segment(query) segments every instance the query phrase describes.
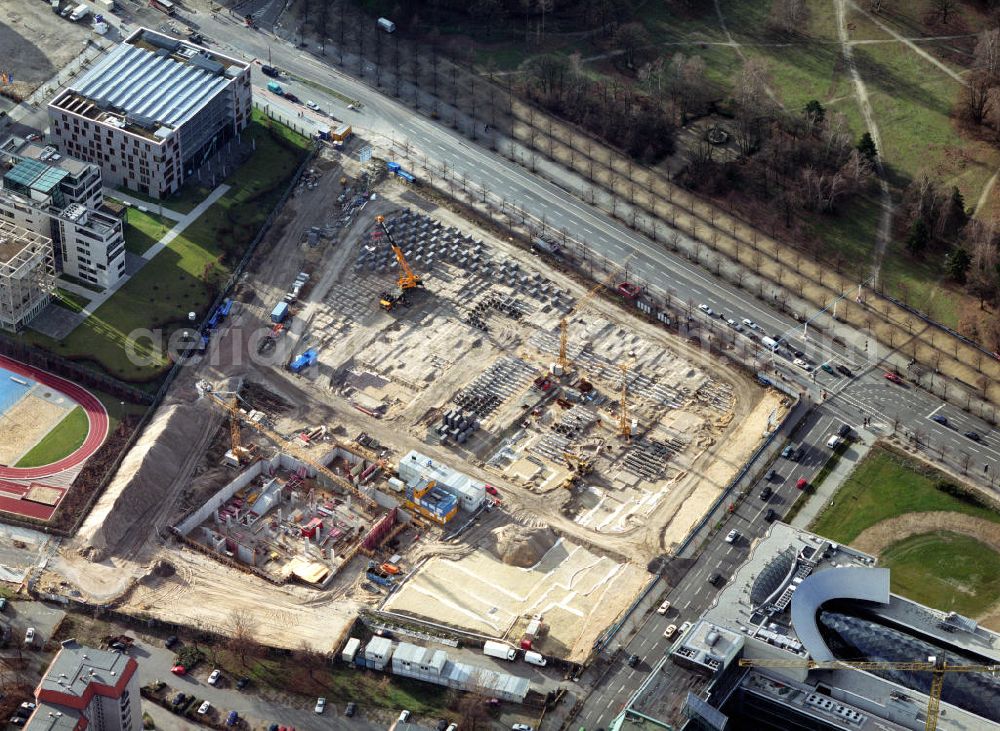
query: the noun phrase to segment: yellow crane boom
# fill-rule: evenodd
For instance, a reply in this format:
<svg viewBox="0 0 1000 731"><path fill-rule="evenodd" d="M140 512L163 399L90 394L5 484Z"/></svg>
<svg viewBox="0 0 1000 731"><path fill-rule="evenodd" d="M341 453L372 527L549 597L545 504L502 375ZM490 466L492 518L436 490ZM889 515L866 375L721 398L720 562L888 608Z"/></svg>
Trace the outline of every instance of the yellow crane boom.
<svg viewBox="0 0 1000 731"><path fill-rule="evenodd" d="M926 662L905 661L901 662L875 661L826 661L787 659L739 659L739 667L776 668L839 669L874 670L898 670L916 672L932 672L933 676L929 694L925 725L925 731L936 731L939 713L940 699L945 674L953 672L1000 673L1000 664L989 665L952 664L931 655Z"/></svg>
<svg viewBox="0 0 1000 731"><path fill-rule="evenodd" d="M385 223L385 217L381 215L377 215L376 220L386 236L399 265L400 269L400 274L397 283L401 290L412 289L423 285L420 277L413 272L400 248L395 242L390 233Z"/></svg>
<svg viewBox="0 0 1000 731"><path fill-rule="evenodd" d="M629 420L627 398L627 375L630 365L627 363L617 365L622 373L622 378L620 399L619 428L619 435L627 439L631 439L631 427Z"/></svg>
<svg viewBox="0 0 1000 731"><path fill-rule="evenodd" d="M272 441L299 461L309 465L332 482L342 487L359 499L366 507L373 512L377 511L378 506L372 499L360 491L358 487L315 460L309 455L305 454L303 448L260 423L246 419L245 422L248 426ZM231 418L237 421L243 417L234 398L228 402L213 392L206 393L214 403L229 413Z"/></svg>
<svg viewBox="0 0 1000 731"><path fill-rule="evenodd" d="M596 285L585 294L566 315L563 316L560 321L560 345L558 359L557 361L564 371L571 365L567 355L568 329L569 319L585 305L599 290L612 284L617 273L613 271L609 276Z"/></svg>

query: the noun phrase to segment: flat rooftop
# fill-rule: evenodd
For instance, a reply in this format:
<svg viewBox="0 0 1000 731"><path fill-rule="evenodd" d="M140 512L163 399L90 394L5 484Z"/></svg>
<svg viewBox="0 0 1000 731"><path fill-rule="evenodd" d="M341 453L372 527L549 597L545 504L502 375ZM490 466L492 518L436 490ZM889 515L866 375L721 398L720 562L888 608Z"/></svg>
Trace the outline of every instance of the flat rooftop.
<svg viewBox="0 0 1000 731"><path fill-rule="evenodd" d="M145 28L139 28L110 52L52 102L53 106L155 139L163 139L191 118L249 64Z"/></svg>
<svg viewBox="0 0 1000 731"><path fill-rule="evenodd" d="M53 146L47 145L17 137L10 137L0 145L0 153L6 158L9 154L10 160L4 159L3 163L12 168L17 160L34 160L65 171L74 177L80 177L92 164L63 155Z"/></svg>
<svg viewBox="0 0 1000 731"><path fill-rule="evenodd" d="M38 245L45 245L50 241L47 237L11 223L0 219L0 264L9 264L27 250L30 254L32 249Z"/></svg>

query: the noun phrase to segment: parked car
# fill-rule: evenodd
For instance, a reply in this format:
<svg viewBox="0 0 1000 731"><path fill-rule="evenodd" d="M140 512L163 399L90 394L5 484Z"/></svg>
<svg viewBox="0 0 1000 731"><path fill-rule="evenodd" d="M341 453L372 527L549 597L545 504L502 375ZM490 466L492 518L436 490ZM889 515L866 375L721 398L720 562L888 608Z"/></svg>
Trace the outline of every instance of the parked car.
<svg viewBox="0 0 1000 731"><path fill-rule="evenodd" d="M714 586L718 587L723 581L721 574L715 572L707 581Z"/></svg>
<svg viewBox="0 0 1000 731"><path fill-rule="evenodd" d="M836 370L843 375L849 378L853 377L853 373L850 368L842 364L838 364L836 367Z"/></svg>
<svg viewBox="0 0 1000 731"><path fill-rule="evenodd" d="M309 100L305 104L306 107L314 111L319 111L320 109L319 105L315 101Z"/></svg>
<svg viewBox="0 0 1000 731"><path fill-rule="evenodd" d="M198 707L197 712L198 715L206 715L209 711L211 707L211 703L206 700Z"/></svg>
<svg viewBox="0 0 1000 731"><path fill-rule="evenodd" d="M239 690L243 689L249 684L250 680L248 677L244 676L239 678L236 684L236 688Z"/></svg>
<svg viewBox="0 0 1000 731"><path fill-rule="evenodd" d="M403 723L407 722L411 715L410 711L404 709L399 715L398 722Z"/></svg>
<svg viewBox="0 0 1000 731"><path fill-rule="evenodd" d="M797 447L794 451L791 457L792 461L798 462L801 461L805 453L803 447Z"/></svg>
<svg viewBox="0 0 1000 731"><path fill-rule="evenodd" d="M35 639L36 631L34 627L28 627L25 634L25 644L32 644Z"/></svg>
<svg viewBox="0 0 1000 731"><path fill-rule="evenodd" d="M0 612L2 612L6 610L7 606L8 603L6 598L0 597Z"/></svg>
<svg viewBox="0 0 1000 731"><path fill-rule="evenodd" d="M671 624L664 630L663 637L669 639L675 634L677 630L677 626L675 624Z"/></svg>
<svg viewBox="0 0 1000 731"><path fill-rule="evenodd" d="M21 726L25 724L26 720L24 717L19 716L15 715L9 719L9 723L14 726Z"/></svg>
<svg viewBox="0 0 1000 731"><path fill-rule="evenodd" d="M284 98L292 103L301 104L301 99L292 93L286 92L284 94Z"/></svg>
<svg viewBox="0 0 1000 731"><path fill-rule="evenodd" d="M796 358L804 358L804 352L800 350L793 350L793 353Z"/></svg>
<svg viewBox="0 0 1000 731"><path fill-rule="evenodd" d="M758 330L760 326L753 321L747 318L743 318L742 322L745 326L752 330Z"/></svg>
<svg viewBox="0 0 1000 731"><path fill-rule="evenodd" d="M762 490L759 495L760 499L766 501L770 498L773 493L772 488L766 485Z"/></svg>
<svg viewBox="0 0 1000 731"><path fill-rule="evenodd" d="M511 731L533 731L533 727L529 725L520 723L516 723L511 726Z"/></svg>
<svg viewBox="0 0 1000 731"><path fill-rule="evenodd" d="M802 369L810 373L813 369L812 366L805 361L798 357L793 360L793 364Z"/></svg>
<svg viewBox="0 0 1000 731"><path fill-rule="evenodd" d="M485 487L487 493L493 496L499 496L500 494L496 487L487 484Z"/></svg>
<svg viewBox="0 0 1000 731"><path fill-rule="evenodd" d="M837 433L839 437L845 438L849 437L852 432L852 427L847 424L842 424L838 429Z"/></svg>
<svg viewBox="0 0 1000 731"><path fill-rule="evenodd" d="M226 721L226 726L233 726L237 724L239 720L238 712L232 709L227 716Z"/></svg>
<svg viewBox="0 0 1000 731"><path fill-rule="evenodd" d="M931 417L931 420L939 424L947 426L948 424L948 420L946 417L939 414L936 414Z"/></svg>
<svg viewBox="0 0 1000 731"><path fill-rule="evenodd" d="M671 606L670 600L664 600L659 607L657 611L659 615L665 615L669 610Z"/></svg>
<svg viewBox="0 0 1000 731"><path fill-rule="evenodd" d="M683 635L692 625L692 623L687 621L683 623L682 624L679 629L679 633Z"/></svg>
<svg viewBox="0 0 1000 731"><path fill-rule="evenodd" d="M822 370L830 374L835 374L833 367L828 363L823 363L819 366Z"/></svg>
<svg viewBox="0 0 1000 731"><path fill-rule="evenodd" d="M791 459L795 449L792 445L788 445L781 451L781 457L787 459Z"/></svg>
<svg viewBox="0 0 1000 731"><path fill-rule="evenodd" d="M796 483L796 488L799 490L804 490L808 485L808 481L804 478L799 478Z"/></svg>
<svg viewBox="0 0 1000 731"><path fill-rule="evenodd" d="M457 731L458 727L457 723L453 723L449 724L445 731Z"/></svg>
<svg viewBox="0 0 1000 731"><path fill-rule="evenodd" d="M765 481L770 482L778 481L780 477L776 470L776 469L771 468L765 476Z"/></svg>
<svg viewBox="0 0 1000 731"><path fill-rule="evenodd" d="M439 719L436 725L436 731L446 731L447 727L448 727L449 723L446 719Z"/></svg>
<svg viewBox="0 0 1000 731"><path fill-rule="evenodd" d="M733 329L739 332L743 332L743 326L731 318L727 318L726 321L727 325Z"/></svg>
<svg viewBox="0 0 1000 731"><path fill-rule="evenodd" d="M186 675L186 668L182 665L176 665L171 668L170 672L176 675L181 676Z"/></svg>
<svg viewBox="0 0 1000 731"><path fill-rule="evenodd" d="M827 439L826 446L831 449L835 449L841 444L842 438L837 434L833 434Z"/></svg>
<svg viewBox="0 0 1000 731"><path fill-rule="evenodd" d="M627 663L629 667L634 668L639 664L640 660L639 656L636 654L630 654L628 658Z"/></svg>
<svg viewBox="0 0 1000 731"><path fill-rule="evenodd" d="M973 431L964 432L964 436L976 442L981 442L981 436L977 432Z"/></svg>
<svg viewBox="0 0 1000 731"><path fill-rule="evenodd" d="M705 313L710 316L714 316L714 312L708 305L704 304L699 304L699 309Z"/></svg>
<svg viewBox="0 0 1000 731"><path fill-rule="evenodd" d="M896 384L900 384L903 382L899 375L895 373L891 372L884 372L884 378L889 381Z"/></svg>
<svg viewBox="0 0 1000 731"><path fill-rule="evenodd" d="M221 677L221 670L217 668L213 670L208 679L208 683L213 686L217 685Z"/></svg>
<svg viewBox="0 0 1000 731"><path fill-rule="evenodd" d="M319 697L316 702L314 709L315 714L321 714L325 712L326 701L325 697Z"/></svg>
<svg viewBox="0 0 1000 731"><path fill-rule="evenodd" d="M345 717L352 717L356 714L357 704L352 701L347 704L345 711Z"/></svg>
<svg viewBox="0 0 1000 731"><path fill-rule="evenodd" d="M766 512L764 517L766 522L770 522L774 521L777 517L777 513L772 509L768 509Z"/></svg>
<svg viewBox="0 0 1000 731"><path fill-rule="evenodd" d="M177 636L171 634L164 642L164 646L169 649L175 646L179 641Z"/></svg>
<svg viewBox="0 0 1000 731"><path fill-rule="evenodd" d="M172 704L176 706L184 702L187 697L185 693L181 692L178 692L172 701Z"/></svg>
<svg viewBox="0 0 1000 731"><path fill-rule="evenodd" d="M725 538L725 542L732 544L736 542L739 538L739 534L737 530L734 529L729 531Z"/></svg>

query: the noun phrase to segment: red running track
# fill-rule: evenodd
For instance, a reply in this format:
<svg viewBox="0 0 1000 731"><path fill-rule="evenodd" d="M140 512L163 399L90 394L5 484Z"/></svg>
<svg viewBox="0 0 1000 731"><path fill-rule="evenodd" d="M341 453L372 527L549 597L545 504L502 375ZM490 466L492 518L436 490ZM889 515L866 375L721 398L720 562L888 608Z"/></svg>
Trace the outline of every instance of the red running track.
<svg viewBox="0 0 1000 731"><path fill-rule="evenodd" d="M36 480L43 477L50 476L82 464L97 451L106 439L109 429L109 420L107 412L102 403L87 390L72 382L50 373L9 359L0 354L0 367L19 375L23 376L64 394L72 399L83 408L88 418L89 426L87 437L81 447L71 454L49 465L31 468L0 467L0 478L27 480Z"/></svg>

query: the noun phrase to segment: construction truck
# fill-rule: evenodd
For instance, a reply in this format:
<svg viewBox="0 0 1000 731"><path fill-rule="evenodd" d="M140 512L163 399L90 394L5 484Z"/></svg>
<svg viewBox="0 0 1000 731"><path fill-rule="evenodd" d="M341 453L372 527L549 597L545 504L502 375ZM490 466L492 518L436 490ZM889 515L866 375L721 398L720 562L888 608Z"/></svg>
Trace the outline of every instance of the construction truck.
<svg viewBox="0 0 1000 731"><path fill-rule="evenodd" d="M385 311L393 311L398 305L409 306L409 301L406 295L409 290L424 286L421 278L414 273L406 260L403 252L393 239L385 222L384 216L380 215L375 218L388 241L396 258L400 271L396 289L384 291L380 294L379 304Z"/></svg>

